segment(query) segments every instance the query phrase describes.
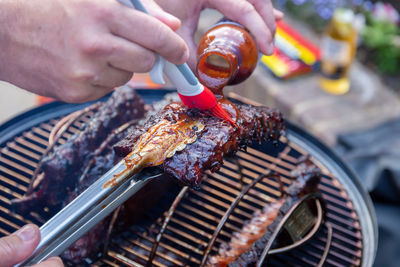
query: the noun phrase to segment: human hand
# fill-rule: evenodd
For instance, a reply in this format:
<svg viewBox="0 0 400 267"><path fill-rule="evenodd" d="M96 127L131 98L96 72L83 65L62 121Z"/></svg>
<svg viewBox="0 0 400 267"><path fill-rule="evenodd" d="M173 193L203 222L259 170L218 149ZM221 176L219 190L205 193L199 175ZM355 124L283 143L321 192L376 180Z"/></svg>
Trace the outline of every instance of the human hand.
<svg viewBox="0 0 400 267"><path fill-rule="evenodd" d="M283 18L283 13L273 8L270 0L183 0L157 0L155 1L167 12L181 19L182 25L176 32L183 37L189 47L190 53L189 65L193 68L196 66L196 45L194 41L194 35L198 24L200 13L204 8L211 8L220 11L224 16L245 26L256 38L260 51L264 54L268 55L273 53L273 41L276 26L275 21Z"/></svg>
<svg viewBox="0 0 400 267"><path fill-rule="evenodd" d="M80 102L97 99L116 87L125 83L131 78L133 72L146 72L150 70L155 61L154 51L176 64L183 64L188 58L188 49L183 39L174 32L180 25L180 20L165 12L155 3L151 0L142 1L152 16L124 6L116 0L37 0L33 1L17 0L0 0L0 80L8 81L32 92L70 102Z"/></svg>
<svg viewBox="0 0 400 267"><path fill-rule="evenodd" d="M14 233L6 237L0 238L0 267L11 267L27 258L34 250L38 244L40 240L40 232L37 226L32 224L28 224ZM32 266L33 267L57 267L64 266L60 258L56 257L52 257L47 260L40 263Z"/></svg>

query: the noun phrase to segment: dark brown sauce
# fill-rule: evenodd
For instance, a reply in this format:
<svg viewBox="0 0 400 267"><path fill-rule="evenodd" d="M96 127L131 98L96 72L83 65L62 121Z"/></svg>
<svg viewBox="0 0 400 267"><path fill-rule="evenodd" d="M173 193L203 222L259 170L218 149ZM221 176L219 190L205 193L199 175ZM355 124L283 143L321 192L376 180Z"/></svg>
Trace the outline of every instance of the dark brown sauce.
<svg viewBox="0 0 400 267"><path fill-rule="evenodd" d="M218 102L225 111L229 114L233 121L237 122L240 114L239 115L239 111L235 105L229 100L223 96L217 96L217 100ZM221 90L222 92L222 89Z"/></svg>
<svg viewBox="0 0 400 267"><path fill-rule="evenodd" d="M232 76L233 68L229 62L233 59L229 59L227 55L218 55L228 62L228 66L219 66L215 64L210 63L207 59L208 59L216 54L214 52L210 52L209 54L204 56L200 58L198 63L197 70L199 80L215 94L218 95L222 95L222 90L228 83ZM237 64L235 67L237 68Z"/></svg>
<svg viewBox="0 0 400 267"><path fill-rule="evenodd" d="M238 24L231 22L225 22L216 25L205 34L200 41L197 52L198 56L197 73L199 79L202 83L216 94L222 95L222 88L227 85L231 85L239 83L247 79L254 70L258 60L258 50L256 42L249 32L245 28Z"/></svg>
<svg viewBox="0 0 400 267"><path fill-rule="evenodd" d="M115 151L121 156L125 157L132 149L139 138L143 133L142 128L146 131L163 119L173 122L179 121L183 116L187 116L192 119L199 121L205 126L203 130L198 133L196 141L190 144L184 149L178 152L172 157L165 160L161 167L168 174L183 183L197 188L200 184L205 170L217 171L223 163L223 157L245 147L252 140L261 141L276 140L282 134L284 134L284 122L280 113L266 107L256 107L241 104L235 105L221 96L217 96L218 101L222 106L231 116L236 123L238 127L234 127L231 123L212 116L206 112L193 109L189 109L181 103L173 103L168 105L153 117L147 120L146 124L138 130L132 131L130 135L124 140L114 146Z"/></svg>
<svg viewBox="0 0 400 267"><path fill-rule="evenodd" d="M167 159L173 156L176 152L184 149L189 144L193 143L197 138L197 132L202 131L205 126L198 121L191 118L185 113L178 114L178 120L161 119L156 124L151 126L147 131L141 135L139 140L135 144L132 151L124 158L126 169L121 172L108 181L103 186L103 188L111 187L116 185L128 177L136 173L140 172L143 168L157 166L161 164Z"/></svg>
<svg viewBox="0 0 400 267"><path fill-rule="evenodd" d="M127 169L126 169L119 173L115 175L102 186L102 188L109 188L117 186L121 176L130 170L130 169L127 165Z"/></svg>

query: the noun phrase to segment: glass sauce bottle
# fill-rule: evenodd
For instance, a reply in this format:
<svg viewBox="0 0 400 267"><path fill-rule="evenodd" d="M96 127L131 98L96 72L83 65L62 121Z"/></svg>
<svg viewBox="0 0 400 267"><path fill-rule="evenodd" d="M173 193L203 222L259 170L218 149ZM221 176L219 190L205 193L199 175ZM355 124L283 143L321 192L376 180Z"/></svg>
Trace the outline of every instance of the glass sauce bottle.
<svg viewBox="0 0 400 267"><path fill-rule="evenodd" d="M256 42L247 29L237 23L228 20L224 20L215 25L203 35L199 43L197 53L198 58L197 65L197 75L201 83L218 95L222 95L222 88L226 85L231 85L239 83L247 79L256 67L258 59L258 48Z"/></svg>
<svg viewBox="0 0 400 267"><path fill-rule="evenodd" d="M352 62L355 56L356 50L357 33L352 25L354 14L350 9L337 9L334 14L332 19L325 32L325 34L322 40L322 50L321 71L320 86L326 91L333 94L345 94L350 88L350 83L348 73Z"/></svg>

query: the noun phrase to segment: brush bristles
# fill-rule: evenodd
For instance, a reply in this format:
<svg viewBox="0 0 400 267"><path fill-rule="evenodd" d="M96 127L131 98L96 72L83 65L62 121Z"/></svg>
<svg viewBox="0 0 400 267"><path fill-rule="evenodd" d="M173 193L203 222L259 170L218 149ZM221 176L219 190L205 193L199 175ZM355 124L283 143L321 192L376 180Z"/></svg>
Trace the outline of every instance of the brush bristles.
<svg viewBox="0 0 400 267"><path fill-rule="evenodd" d="M220 104L216 104L211 110L211 114L216 117L218 117L220 118L228 121L236 127L237 127L236 123L235 123L227 112L222 108Z"/></svg>

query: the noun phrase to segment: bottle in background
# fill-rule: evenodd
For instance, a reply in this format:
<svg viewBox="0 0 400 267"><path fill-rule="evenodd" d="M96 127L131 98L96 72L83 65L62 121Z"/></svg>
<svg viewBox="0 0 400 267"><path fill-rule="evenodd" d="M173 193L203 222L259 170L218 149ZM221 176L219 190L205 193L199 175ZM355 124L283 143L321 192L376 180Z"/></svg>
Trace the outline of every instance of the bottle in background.
<svg viewBox="0 0 400 267"><path fill-rule="evenodd" d="M198 58L197 65L197 75L201 83L212 90L216 94L222 95L222 88L226 85L231 85L239 83L247 79L256 67L258 59L258 48L256 42L247 29L237 23L227 20L223 20L215 25L203 35L199 43L197 53Z"/></svg>
<svg viewBox="0 0 400 267"><path fill-rule="evenodd" d="M345 94L350 88L350 83L348 75L349 69L354 58L356 51L357 34L352 24L354 17L353 11L349 9L339 8L335 12L326 30L322 40L321 51L322 49L321 71L320 86L326 91L333 94Z"/></svg>

